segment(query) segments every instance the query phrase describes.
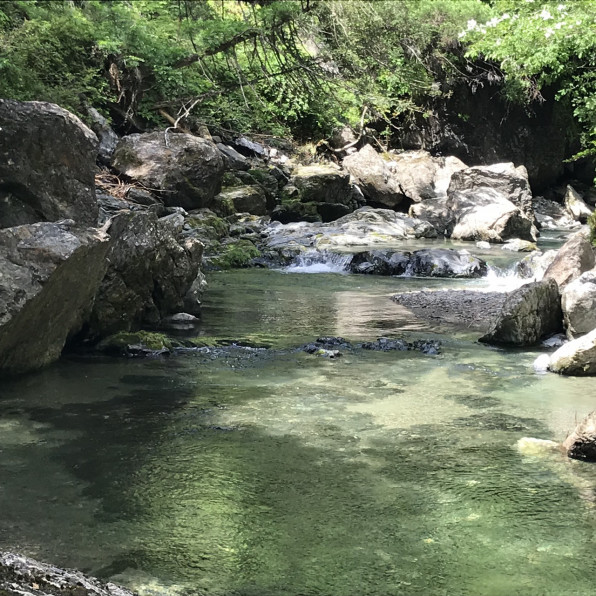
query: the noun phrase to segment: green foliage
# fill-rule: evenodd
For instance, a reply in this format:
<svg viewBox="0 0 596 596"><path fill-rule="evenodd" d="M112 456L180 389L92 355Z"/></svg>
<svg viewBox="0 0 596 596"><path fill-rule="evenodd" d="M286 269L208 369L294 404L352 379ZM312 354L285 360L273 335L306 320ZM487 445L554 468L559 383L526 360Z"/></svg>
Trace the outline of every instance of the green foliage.
<svg viewBox="0 0 596 596"><path fill-rule="evenodd" d="M166 118L189 127L202 123L225 130L320 139L342 123L358 128L362 122L385 120L389 137L394 118L425 113L436 98L446 98L457 81L502 83L507 99L521 103L540 101L545 88L554 88L560 101L568 102L581 129L586 154L596 154L596 0L309 0L6 0L0 4L0 96L24 100L53 101L81 115L84 102L94 105L127 129L166 124ZM479 65L486 67L479 80Z"/></svg>
<svg viewBox="0 0 596 596"><path fill-rule="evenodd" d="M98 100L105 86L95 65L93 27L82 14L68 3L61 2L46 6L32 2L8 2L3 5L4 23L10 24L0 36L0 96L25 100L43 100L57 103L76 112L80 105L80 96L84 95L92 102ZM18 16L22 17L17 26Z"/></svg>
<svg viewBox="0 0 596 596"><path fill-rule="evenodd" d="M323 28L321 34L322 41L329 48L347 89L353 89L353 96L359 98L360 107L368 105L372 117L390 119L404 113L424 111L422 106L428 99L442 94L441 83L456 75L459 50L456 35L470 17L481 18L490 13L487 6L474 0L419 0L415 2L396 2L389 0L355 1L330 0L319 5L320 17Z"/></svg>
<svg viewBox="0 0 596 596"><path fill-rule="evenodd" d="M588 153L596 153L596 0L523 1L495 0L492 19L482 23L470 19L460 38L468 44L467 56L473 59L481 57L496 64L505 78L505 90L511 101L528 102L542 99L542 91L549 86L555 89L559 100L569 102L577 122L583 127L582 139Z"/></svg>

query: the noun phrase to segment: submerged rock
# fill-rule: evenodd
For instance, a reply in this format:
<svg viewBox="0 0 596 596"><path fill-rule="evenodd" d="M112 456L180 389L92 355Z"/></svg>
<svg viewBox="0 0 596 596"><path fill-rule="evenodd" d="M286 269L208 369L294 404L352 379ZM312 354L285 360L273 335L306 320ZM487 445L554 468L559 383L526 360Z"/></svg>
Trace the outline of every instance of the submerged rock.
<svg viewBox="0 0 596 596"><path fill-rule="evenodd" d="M321 337L309 344L308 344L301 349L310 354L328 356L333 353L335 357L341 355L341 350L346 351L362 350L390 352L391 351L417 351L429 355L436 355L440 353L441 346L441 342L436 340L415 340L411 342L398 338L393 338L381 337L374 341L358 343L351 343L342 337Z"/></svg>
<svg viewBox="0 0 596 596"><path fill-rule="evenodd" d="M586 417L563 442L562 447L570 458L578 459L592 462L596 461L596 411L591 411Z"/></svg>
<svg viewBox="0 0 596 596"><path fill-rule="evenodd" d="M74 570L61 569L23 556L7 552L0 552L0 595L5 596L138 596L133 592L112 583L105 583Z"/></svg>
<svg viewBox="0 0 596 596"><path fill-rule="evenodd" d="M533 345L546 336L562 330L562 317L558 287L554 279L526 284L510 293L505 301L499 314L490 331L478 340L484 343L518 346Z"/></svg>
<svg viewBox="0 0 596 596"><path fill-rule="evenodd" d="M58 359L68 339L79 332L92 309L94 297L107 268L106 254L109 248L109 238L97 229L76 229L72 221L59 223L39 223L0 230L0 371L14 374L36 369Z"/></svg>
<svg viewBox="0 0 596 596"><path fill-rule="evenodd" d="M95 166L98 144L96 135L74 115L56 105L43 102L21 102L0 98L0 228L63 219L73 219L80 227L97 225L98 208L95 199Z"/></svg>

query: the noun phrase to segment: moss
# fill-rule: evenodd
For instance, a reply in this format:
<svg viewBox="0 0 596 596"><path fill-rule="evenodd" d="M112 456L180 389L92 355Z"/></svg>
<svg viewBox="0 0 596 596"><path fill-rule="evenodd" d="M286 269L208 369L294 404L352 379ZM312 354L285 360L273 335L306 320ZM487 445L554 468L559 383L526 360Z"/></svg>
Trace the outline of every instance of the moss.
<svg viewBox="0 0 596 596"><path fill-rule="evenodd" d="M229 224L223 219L214 215L210 216L204 217L195 217L191 216L186 219L186 223L193 229L208 229L212 231L214 237L221 238L227 235L229 230Z"/></svg>
<svg viewBox="0 0 596 596"><path fill-rule="evenodd" d="M224 172L222 180L222 187L233 187L242 186L244 183L235 175L230 172Z"/></svg>
<svg viewBox="0 0 596 596"><path fill-rule="evenodd" d="M256 182L263 184L270 181L270 174L259 169L250 169L248 172Z"/></svg>
<svg viewBox="0 0 596 596"><path fill-rule="evenodd" d="M222 189L222 193L216 197L212 205L211 204L211 209L221 216L224 217L234 214L236 211L232 197L226 197L224 193L228 189Z"/></svg>
<svg viewBox="0 0 596 596"><path fill-rule="evenodd" d="M114 157L114 161L119 164L120 167L129 168L139 167L143 165L143 160L139 156L135 150L131 147L125 144L121 144L115 153Z"/></svg>
<svg viewBox="0 0 596 596"><path fill-rule="evenodd" d="M252 260L261 256L261 253L251 241L243 239L222 246L222 251L216 256L211 259L211 265L216 268L223 269L241 268L250 266Z"/></svg>
<svg viewBox="0 0 596 596"><path fill-rule="evenodd" d="M212 336L200 336L183 340L185 347L218 347L237 346L255 348L272 348L273 341L268 335L255 334L236 338L220 338Z"/></svg>
<svg viewBox="0 0 596 596"><path fill-rule="evenodd" d="M132 346L138 346L142 349L153 351L171 350L180 344L163 334L145 331L139 331L135 332L120 332L104 339L97 345L98 349L106 353L125 354L129 353Z"/></svg>

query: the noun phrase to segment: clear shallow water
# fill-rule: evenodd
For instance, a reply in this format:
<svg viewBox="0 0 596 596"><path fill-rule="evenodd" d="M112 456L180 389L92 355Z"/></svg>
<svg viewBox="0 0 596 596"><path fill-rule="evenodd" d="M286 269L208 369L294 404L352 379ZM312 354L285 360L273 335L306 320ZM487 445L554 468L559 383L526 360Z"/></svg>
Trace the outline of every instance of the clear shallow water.
<svg viewBox="0 0 596 596"><path fill-rule="evenodd" d="M320 359L292 349L322 334L342 335L353 340L394 333L410 337L436 337L440 330L414 320L387 298L394 292L430 286L464 287L464 283L327 274L310 275L263 271L213 274L205 306L202 334L230 338L241 337L276 347L270 350L232 348L218 353L191 353L158 360L66 360L41 372L0 386L0 546L119 581L149 594L284 595L592 595L596 528L594 466L567 460L554 451L532 456L515 448L520 437L560 440L593 406L593 380L534 374L532 363L538 352L506 352L474 343L475 336L464 332L444 337L443 355L431 357L415 353L354 353L335 360Z"/></svg>

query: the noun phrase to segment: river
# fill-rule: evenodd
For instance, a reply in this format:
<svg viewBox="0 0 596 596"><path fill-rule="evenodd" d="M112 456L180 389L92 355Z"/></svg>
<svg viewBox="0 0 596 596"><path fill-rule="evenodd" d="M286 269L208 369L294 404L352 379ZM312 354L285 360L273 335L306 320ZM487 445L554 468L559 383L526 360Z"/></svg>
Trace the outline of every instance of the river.
<svg viewBox="0 0 596 596"><path fill-rule="evenodd" d="M470 330L445 330L413 318L388 298L394 292L431 287L484 287L487 281L438 280L279 271L251 270L210 274L200 334L221 339L242 339L244 347L225 347L141 360L70 356L38 373L0 384L0 547L120 582L145 594L224 596L429 596L594 595L596 524L594 466L567 459L557 452L520 450L517 442L525 436L560 441L594 405L593 380L536 373L531 365L541 350L505 350L479 344ZM296 349L320 335L340 335L354 341L386 335L442 340L442 353L436 357L414 352L348 352L337 359L319 358Z"/></svg>

